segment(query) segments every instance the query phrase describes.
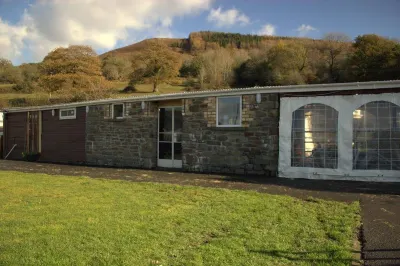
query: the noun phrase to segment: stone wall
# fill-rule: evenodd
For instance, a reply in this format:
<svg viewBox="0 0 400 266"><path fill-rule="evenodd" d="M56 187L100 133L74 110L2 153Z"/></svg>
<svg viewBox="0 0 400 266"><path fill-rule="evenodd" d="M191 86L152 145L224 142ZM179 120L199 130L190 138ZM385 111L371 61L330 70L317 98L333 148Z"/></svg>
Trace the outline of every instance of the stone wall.
<svg viewBox="0 0 400 266"><path fill-rule="evenodd" d="M244 95L242 99L242 127L216 127L216 97L187 99L183 100L183 125L182 136L183 170L195 172L229 173L240 174L253 174L275 176L278 165L278 135L279 113L279 99L277 94L263 94L261 103L257 105L255 95ZM141 103L125 103L125 119L113 119L105 118L109 105L91 106L87 115L86 126L86 156L88 164L141 168L153 168L157 166L157 143L158 103L146 102L146 110L141 110Z"/></svg>
<svg viewBox="0 0 400 266"><path fill-rule="evenodd" d="M91 106L87 115L86 134L86 149L87 163L93 165L103 165L123 167L146 168L154 168L157 164L157 133L158 109L156 103L146 102L146 108L142 110L140 102L134 103L125 103L125 113L123 119L117 119L105 118L107 110L110 108L110 105Z"/></svg>
<svg viewBox="0 0 400 266"><path fill-rule="evenodd" d="M238 127L226 128L216 127L216 97L190 99L184 100L183 137L182 145L183 147L183 169L189 171L244 174L257 174L271 176L275 176L278 167L279 105L279 98L277 94L263 94L261 103L257 105L255 95L244 95L242 99L242 127Z"/></svg>

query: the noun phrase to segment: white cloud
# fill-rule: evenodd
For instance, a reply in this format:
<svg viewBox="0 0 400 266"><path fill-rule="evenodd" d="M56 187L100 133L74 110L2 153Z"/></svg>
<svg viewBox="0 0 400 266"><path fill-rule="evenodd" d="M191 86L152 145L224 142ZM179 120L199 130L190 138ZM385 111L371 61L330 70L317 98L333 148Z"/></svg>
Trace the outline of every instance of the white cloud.
<svg viewBox="0 0 400 266"><path fill-rule="evenodd" d="M27 28L24 26L16 26L10 25L4 21L0 17L0 56L4 57L9 59L17 57L21 55L21 50L24 45L23 40L27 35Z"/></svg>
<svg viewBox="0 0 400 266"><path fill-rule="evenodd" d="M257 33L257 35L275 35L276 31L276 27L274 25L270 24L265 24Z"/></svg>
<svg viewBox="0 0 400 266"><path fill-rule="evenodd" d="M318 30L310 25L303 24L297 28L296 31L297 31L299 36L303 37L307 35L307 34L312 31L316 31Z"/></svg>
<svg viewBox="0 0 400 266"><path fill-rule="evenodd" d="M116 1L104 0L39 0L30 5L17 25L10 25L0 20L0 57L16 60L21 57L21 53L24 52L37 61L41 60L50 50L56 47L72 44L84 44L89 45L98 50L115 48L117 43L129 39L137 39L152 32L157 36L172 36L170 29L173 22L173 18L188 15L192 15L210 8L212 0L193 0L189 1L183 0L120 0Z"/></svg>
<svg viewBox="0 0 400 266"><path fill-rule="evenodd" d="M207 18L208 22L215 22L217 27L224 27L231 26L235 24L246 25L250 23L250 19L244 14L242 13L238 10L234 8L226 10L227 11L222 11L221 7L217 8L219 9L212 9L209 14Z"/></svg>

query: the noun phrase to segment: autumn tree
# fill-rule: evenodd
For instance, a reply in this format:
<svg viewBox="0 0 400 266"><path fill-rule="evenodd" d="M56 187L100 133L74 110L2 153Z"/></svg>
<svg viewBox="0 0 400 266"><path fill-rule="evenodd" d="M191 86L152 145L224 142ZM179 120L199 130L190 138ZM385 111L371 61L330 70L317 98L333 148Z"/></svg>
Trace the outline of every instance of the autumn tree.
<svg viewBox="0 0 400 266"><path fill-rule="evenodd" d="M13 66L12 62L11 61L4 58L0 58L0 83L16 83L20 82L22 78L19 70L18 67Z"/></svg>
<svg viewBox="0 0 400 266"><path fill-rule="evenodd" d="M272 76L272 85L282 85L301 84L305 83L304 73L306 72L308 65L308 51L305 46L299 43L295 43L289 44L280 43L269 50L268 55L268 62L272 71L271 78Z"/></svg>
<svg viewBox="0 0 400 266"><path fill-rule="evenodd" d="M132 71L132 64L129 59L120 56L110 55L106 55L102 60L102 72L104 76L107 80L117 80L124 81L129 79L129 76Z"/></svg>
<svg viewBox="0 0 400 266"><path fill-rule="evenodd" d="M90 46L72 45L67 48L57 48L48 54L40 65L40 83L43 88L50 93L61 90L67 91L70 90L72 91L87 90L91 92L100 92L105 86L105 81L101 71L101 63L95 51ZM73 88L79 90L72 90Z"/></svg>
<svg viewBox="0 0 400 266"><path fill-rule="evenodd" d="M396 79L400 78L399 60L400 58L400 45L398 42L373 34L358 36L353 44L354 52L351 59L353 79L358 81L385 80Z"/></svg>
<svg viewBox="0 0 400 266"><path fill-rule="evenodd" d="M21 75L21 80L15 84L14 88L13 86L14 90L23 92L27 93L31 93L35 91L39 90L39 88L38 83L40 75L39 68L39 64L31 63L25 64L27 63L23 64L18 67L20 71Z"/></svg>
<svg viewBox="0 0 400 266"><path fill-rule="evenodd" d="M195 59L185 60L184 62L179 70L179 75L182 77L188 78L191 77L196 77L200 74L199 73L201 66L200 61Z"/></svg>
<svg viewBox="0 0 400 266"><path fill-rule="evenodd" d="M144 78L146 78L150 81L153 86L153 92L157 92L159 84L177 76L179 72L179 68L181 64L180 60L177 54L169 49L166 45L160 42L156 41L148 42L148 45L143 52L134 56L132 62L134 70L135 75L135 79L138 79L137 74L142 73ZM140 71L137 69L141 69Z"/></svg>
<svg viewBox="0 0 400 266"><path fill-rule="evenodd" d="M294 42L287 43L281 42L276 45L267 49L262 49L257 51L253 50L250 54L251 58L245 62L236 69L236 86L253 86L257 85L261 86L270 85L285 85L311 83L316 80L316 67L314 61L315 61L316 51L312 46Z"/></svg>

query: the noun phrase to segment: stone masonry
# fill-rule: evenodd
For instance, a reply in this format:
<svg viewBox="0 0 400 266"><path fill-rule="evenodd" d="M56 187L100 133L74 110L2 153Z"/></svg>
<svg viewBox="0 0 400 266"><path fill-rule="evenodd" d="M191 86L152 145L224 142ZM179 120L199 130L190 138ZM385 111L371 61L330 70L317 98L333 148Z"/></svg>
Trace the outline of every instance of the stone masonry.
<svg viewBox="0 0 400 266"><path fill-rule="evenodd" d="M216 127L216 97L200 98L190 99L184 100L183 135L182 148L183 146L183 169L189 171L222 173L249 174L257 174L271 176L275 176L278 164L279 108L279 98L277 94L263 94L261 103L257 105L255 95L244 95L242 99L242 127L238 127L226 128Z"/></svg>
<svg viewBox="0 0 400 266"><path fill-rule="evenodd" d="M123 119L114 119L107 117L110 105L91 106L87 115L86 134L86 151L87 163L91 165L104 165L122 167L147 168L154 168L157 164L157 133L158 109L156 103L146 102L145 110L142 110L140 101L133 103L125 103L125 113Z"/></svg>

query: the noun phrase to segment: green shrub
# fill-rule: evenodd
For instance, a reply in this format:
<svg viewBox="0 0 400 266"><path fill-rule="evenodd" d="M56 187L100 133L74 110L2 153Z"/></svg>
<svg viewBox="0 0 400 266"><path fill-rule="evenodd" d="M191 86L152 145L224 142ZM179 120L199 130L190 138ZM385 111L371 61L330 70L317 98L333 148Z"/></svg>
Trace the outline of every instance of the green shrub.
<svg viewBox="0 0 400 266"><path fill-rule="evenodd" d="M119 92L123 93L130 93L137 92L137 87L136 89L135 85L129 85L127 86Z"/></svg>
<svg viewBox="0 0 400 266"><path fill-rule="evenodd" d="M37 161L40 157L41 154L38 152L22 152L22 156L24 160L32 162Z"/></svg>
<svg viewBox="0 0 400 266"><path fill-rule="evenodd" d="M26 106L27 102L26 98L12 98L14 99L9 99L8 102L10 106L17 107L21 107Z"/></svg>

